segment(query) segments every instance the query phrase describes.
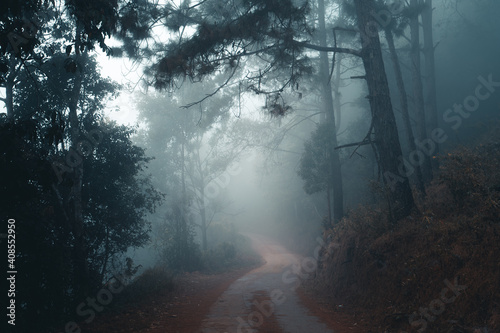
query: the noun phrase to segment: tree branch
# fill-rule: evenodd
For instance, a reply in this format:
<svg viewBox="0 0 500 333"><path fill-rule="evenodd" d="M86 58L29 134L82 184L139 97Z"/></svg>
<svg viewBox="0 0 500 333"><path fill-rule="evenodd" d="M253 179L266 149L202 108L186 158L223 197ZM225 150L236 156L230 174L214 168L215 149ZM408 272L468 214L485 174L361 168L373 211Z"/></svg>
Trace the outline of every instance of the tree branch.
<svg viewBox="0 0 500 333"><path fill-rule="evenodd" d="M324 47L306 42L297 42L298 45L308 49L310 49L323 52L333 52L344 53L354 55L360 57L361 57L361 51L353 49L348 48L336 47Z"/></svg>
<svg viewBox="0 0 500 333"><path fill-rule="evenodd" d="M236 71L235 68L231 73L227 80L214 91L212 93L208 94L203 98L195 102L190 103L180 107L187 109L197 104L199 104L206 100L207 99L215 95L222 89L228 85L230 81L233 77ZM234 67L237 68L237 67L238 66Z"/></svg>
<svg viewBox="0 0 500 333"><path fill-rule="evenodd" d="M350 147L355 146L359 146L371 144L374 141L367 139L364 140L360 142L347 144L339 146L338 146L334 148L335 150Z"/></svg>

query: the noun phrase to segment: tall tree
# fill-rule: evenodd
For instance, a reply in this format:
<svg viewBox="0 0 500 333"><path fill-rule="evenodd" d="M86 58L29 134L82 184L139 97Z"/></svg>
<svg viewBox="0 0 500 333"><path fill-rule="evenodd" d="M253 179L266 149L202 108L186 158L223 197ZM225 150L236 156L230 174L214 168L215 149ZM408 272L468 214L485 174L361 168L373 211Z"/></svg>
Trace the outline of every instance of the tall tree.
<svg viewBox="0 0 500 333"><path fill-rule="evenodd" d="M425 80L426 98L425 105L426 113L428 116L428 130L432 130L439 127L438 119L439 117L437 107L436 77L435 60L435 49L433 29L433 4L432 0L424 0L424 6L421 14L422 19L424 46L423 48L425 64ZM436 143L435 154L439 153L439 143ZM434 162L437 163L437 159L433 159Z"/></svg>
<svg viewBox="0 0 500 333"><path fill-rule="evenodd" d="M425 104L422 79L421 63L420 24L419 18L422 7L420 0L410 0L410 6L409 10L411 42L411 51L410 51L413 94L413 102L416 119L416 125L417 139L421 142L425 140L428 136L427 129ZM426 156L426 154L421 154L423 160L421 164L422 173L425 183L429 182L432 178L432 169L430 156Z"/></svg>
<svg viewBox="0 0 500 333"><path fill-rule="evenodd" d="M327 137L332 140L332 144L328 146L331 150L329 154L332 180L328 182L333 188L333 221L339 222L343 216L343 189L341 167L339 152L335 147L338 146L337 139L337 128L335 116L334 102L332 94L332 90L329 61L327 52L323 51L320 54L320 68L319 72L321 85L321 91L323 107L323 111L326 115L326 121L330 128L333 134ZM321 47L327 47L327 33L325 15L325 0L318 0L318 31L319 43ZM330 200L330 186L327 190L328 200ZM333 62L332 66L336 66ZM331 221L331 216L329 216Z"/></svg>
<svg viewBox="0 0 500 333"><path fill-rule="evenodd" d="M233 104L233 91L228 88L219 95L198 105L200 107L183 108L183 104L188 104L188 99L205 96L201 90L198 94L188 94L190 87L185 86L172 99L159 96L141 99L141 117L147 125L148 146L152 147L152 152L162 163L163 170L159 171L165 175L161 182L169 182L161 187L170 193L180 193L172 201L172 205L184 201L185 216L194 215L199 218L190 222L198 228L201 236L203 251L208 249L207 231L218 209L213 203L210 193L206 193L206 189L231 166L252 141L251 137L245 137L249 132L238 127L243 120L230 120L230 109ZM209 91L213 86L208 82L202 90ZM176 213L169 212L170 216L180 216L182 211Z"/></svg>
<svg viewBox="0 0 500 333"><path fill-rule="evenodd" d="M233 71L241 64L242 59L255 55L268 61L269 66L253 75L246 76L255 83L248 86L256 93L273 93L279 96L287 86L296 89L300 78L312 71L304 49L310 50L345 53L362 57L369 91L369 97L373 120L372 128L376 137L370 141L376 149L380 169L391 190L387 194L395 220L409 214L413 206L412 194L407 178L398 176L399 159L402 155L383 62L378 32L372 31L374 21L371 15L376 9L374 0L354 1L359 29L362 39L362 50L357 50L336 46L323 46L310 43L307 33L309 29L306 23L305 16L308 11L307 5L296 6L294 1L271 1L255 0L236 4L237 10L232 11L225 16L218 13L209 14L210 19L196 19L189 21L196 31L191 37L167 45L165 54L159 59L151 74L156 87L163 88L175 86L176 77L186 77L197 80L221 68L225 67ZM288 77L271 92L264 89L265 79L274 77L273 72ZM290 109L281 103L271 103L272 112L278 115L283 115ZM202 2L198 8L203 8Z"/></svg>
<svg viewBox="0 0 500 333"><path fill-rule="evenodd" d="M372 115L372 125L375 135L373 142L375 148L379 166L387 186L386 193L393 219L397 220L408 215L414 206L413 198L408 178L401 178L396 182L393 177L399 177L398 168L399 160L402 156L402 152L391 100L382 54L378 31L373 31L373 19L372 14L377 9L374 0L354 0L357 17L357 24L362 37L362 45L361 56L365 70L365 77L369 92L369 99Z"/></svg>
<svg viewBox="0 0 500 333"><path fill-rule="evenodd" d="M18 309L20 317L27 318L19 325L23 331L35 331L74 315L75 302L81 302L81 281L74 278L81 268L77 265L72 215L74 210L72 199L73 180L72 169L73 163L83 164L82 191L83 237L89 280L84 282L90 290L98 289L110 276L110 262L120 257L129 247L142 245L147 239L148 224L145 218L160 198L142 173L147 161L143 151L133 146L130 140L130 130L102 122L102 110L117 88L116 84L100 77L95 60L89 58L83 70L89 74L83 79L79 107L81 114L79 118L79 144L74 152L65 148L70 141L67 103L73 75L64 68L66 54L57 52L39 68L33 70L30 76L23 71L15 91L13 119L0 119L1 152L0 169L10 177L1 177L0 192L13 194L11 198L0 205L0 217L7 218L15 217L18 222L18 244L23 250L19 271L18 280L25 288L17 293L24 306Z"/></svg>
<svg viewBox="0 0 500 333"><path fill-rule="evenodd" d="M312 134L310 139L304 143L304 150L301 159L298 173L304 182L304 189L307 194L313 194L319 192L324 192L326 197L328 213L328 226L334 219L332 218L331 199L332 187L337 186L333 181L332 173L331 156L334 151L338 153L338 150L334 150L335 146L333 144L335 140L331 137L336 134L331 130L331 123L325 122L318 126Z"/></svg>
<svg viewBox="0 0 500 333"><path fill-rule="evenodd" d="M404 29L407 25L407 20L395 17L392 17L390 21L383 27L388 45L394 70L397 87L400 101L400 105L403 122L410 152L417 151L415 140L415 138L410 116L408 99L398 54L395 44L394 35L401 35ZM415 167L415 179L418 190L423 194L425 194L425 187L421 167L418 163ZM388 12L388 7L383 2L379 8L380 9Z"/></svg>

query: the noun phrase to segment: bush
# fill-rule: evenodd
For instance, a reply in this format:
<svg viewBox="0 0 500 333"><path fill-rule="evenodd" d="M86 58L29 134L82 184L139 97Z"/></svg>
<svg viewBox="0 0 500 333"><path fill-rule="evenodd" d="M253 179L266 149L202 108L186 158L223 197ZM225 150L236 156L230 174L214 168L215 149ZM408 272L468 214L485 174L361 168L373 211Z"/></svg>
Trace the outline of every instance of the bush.
<svg viewBox="0 0 500 333"><path fill-rule="evenodd" d="M160 257L164 265L174 270L187 271L195 271L201 269L200 252L199 248L194 239L195 234L191 216L188 212L187 207L183 207L181 202L177 202L172 205L166 215L164 222L160 224L157 233L157 239L160 244Z"/></svg>
<svg viewBox="0 0 500 333"><path fill-rule="evenodd" d="M220 271L224 269L235 265L236 252L236 248L234 244L227 242L223 242L203 253L202 257L204 269L208 271Z"/></svg>
<svg viewBox="0 0 500 333"><path fill-rule="evenodd" d="M150 268L146 270L129 284L125 288L120 294L118 294L116 306L125 305L132 303L135 303L150 296L155 295L173 290L174 286L172 272L162 266L155 266L157 267Z"/></svg>
<svg viewBox="0 0 500 333"><path fill-rule="evenodd" d="M490 213L488 215L499 209L500 171L497 166L500 165L500 143L489 143L480 145L474 148L462 148L448 154L442 158L442 164L440 168L440 179L450 192L456 207L465 213L472 214L477 214L479 206Z"/></svg>
<svg viewBox="0 0 500 333"><path fill-rule="evenodd" d="M383 210L361 207L351 213L332 229L325 231L324 238L326 245L323 249L317 271L308 283L311 288L317 288L318 297L325 296L325 302L332 304L343 304L345 311L370 314L366 319L372 327L378 327L377 331L396 332L404 330L413 332L413 318L424 320L428 317L415 317L422 308L438 300L447 279L467 288L453 304L446 304L446 313L427 322L430 332L455 332L454 328L460 327L460 332L476 332L480 326L491 332L498 332L500 328L498 310L500 267L497 263L500 250L500 170L500 144L493 141L473 148L461 148L443 156L439 176L427 189L427 196L423 202L423 209L392 226ZM453 325L448 318L456 318Z"/></svg>

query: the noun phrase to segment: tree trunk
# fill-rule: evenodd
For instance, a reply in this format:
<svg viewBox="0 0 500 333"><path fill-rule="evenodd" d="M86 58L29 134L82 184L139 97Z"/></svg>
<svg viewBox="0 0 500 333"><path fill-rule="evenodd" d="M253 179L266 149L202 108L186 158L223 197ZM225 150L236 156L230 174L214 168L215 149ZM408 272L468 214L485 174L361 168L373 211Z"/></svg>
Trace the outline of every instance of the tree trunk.
<svg viewBox="0 0 500 333"><path fill-rule="evenodd" d="M206 252L208 248L207 235L207 230L206 211L204 199L204 191L202 188L202 194L200 206L201 225L202 237L202 248L204 252Z"/></svg>
<svg viewBox="0 0 500 333"><path fill-rule="evenodd" d="M83 169L83 162L80 157L80 161L74 161L73 174L73 183L71 191L71 199L73 206L72 217L71 215L74 236L75 280L79 289L78 293L85 296L89 291L89 273L87 261L87 254L84 233L84 225L82 195ZM77 148L80 138L79 124L77 112L80 97L83 78L83 63L85 59L80 53L80 46L77 40L75 44L75 59L77 67L73 81L73 86L69 102L69 116L70 130L71 146L69 154L77 154ZM79 37L80 31L78 27L76 34Z"/></svg>
<svg viewBox="0 0 500 333"><path fill-rule="evenodd" d="M337 143L334 106L331 83L329 75L330 71L328 56L327 52L320 52L320 66L321 88L324 111L326 115L326 120L330 125L331 130L335 132L333 138L330 155L332 172L333 208L333 218L334 222L338 222L343 216L343 188L339 152L334 148L338 145ZM327 47L326 35L325 8L324 0L318 0L319 37L320 46Z"/></svg>
<svg viewBox="0 0 500 333"><path fill-rule="evenodd" d="M408 107L408 103L405 86L399 61L396 49L395 47L393 35L391 30L387 29L385 33L389 48L394 68L398 90L400 98L402 116L405 127L406 132L410 151L416 151L416 146L410 119ZM419 164L415 166L416 178L416 184L419 191L423 194L425 194L425 188L421 169Z"/></svg>
<svg viewBox="0 0 500 333"><path fill-rule="evenodd" d="M438 119L437 102L436 83L435 58L433 32L433 5L432 0L426 0L422 15L424 46L425 72L426 100L425 106L429 120L428 125L429 125L428 129L431 130L435 129L439 127ZM439 154L439 145L436 141L434 154ZM438 168L437 159L433 159L434 168Z"/></svg>
<svg viewBox="0 0 500 333"><path fill-rule="evenodd" d="M334 97L335 123L336 121L336 133L340 132L341 120L341 94L339 89L340 85L341 65L343 54L337 54L335 65L336 66L335 73L333 89Z"/></svg>
<svg viewBox="0 0 500 333"><path fill-rule="evenodd" d="M15 78L17 74L16 65L16 61L13 55L11 54L9 64L9 74L7 75L5 87L6 91L5 103L7 118L12 119L14 114L13 99L13 94L15 83Z"/></svg>
<svg viewBox="0 0 500 333"><path fill-rule="evenodd" d="M187 196L186 192L185 171L185 135L184 130L182 134L181 151L181 184L182 188L180 214L179 221L180 219L181 226L182 248L181 246L182 256L182 264L187 265L185 264L189 261L187 257L189 251L189 240L188 229L187 222L188 224L187 213Z"/></svg>
<svg viewBox="0 0 500 333"><path fill-rule="evenodd" d="M331 203L331 200L330 189L331 188L327 187L327 192L326 190L327 195L326 197L327 201L328 213L328 224L330 225L332 221Z"/></svg>
<svg viewBox="0 0 500 333"><path fill-rule="evenodd" d="M375 9L374 0L354 0L361 37L362 48L361 55L365 70L366 79L369 92L369 99L372 116L372 123L375 134L374 146L380 170L382 172L390 210L394 222L410 214L414 204L413 198L408 178L399 176L398 169L399 161L402 157L402 153L387 80L382 54L378 31L373 31L375 23L371 14Z"/></svg>
<svg viewBox="0 0 500 333"><path fill-rule="evenodd" d="M205 177L200 155L200 148L198 145L196 152L197 159L196 161L199 172L200 179L199 184L200 196L197 201L200 215L201 222L200 227L202 234L202 250L206 252L208 248L207 235L207 230L208 226L207 225L205 201L205 192L204 192L206 184L205 183Z"/></svg>
<svg viewBox="0 0 500 333"><path fill-rule="evenodd" d="M414 12L410 20L411 46L411 67L413 87L414 109L415 109L416 119L417 139L422 143L427 137L427 131L423 89L421 73L421 59L420 54L421 50L420 43L420 35L419 14ZM420 154L423 158L423 163L421 163L424 182L427 183L432 179L432 172L430 158L427 154ZM410 5L413 10L417 9L419 4L419 0L410 0Z"/></svg>

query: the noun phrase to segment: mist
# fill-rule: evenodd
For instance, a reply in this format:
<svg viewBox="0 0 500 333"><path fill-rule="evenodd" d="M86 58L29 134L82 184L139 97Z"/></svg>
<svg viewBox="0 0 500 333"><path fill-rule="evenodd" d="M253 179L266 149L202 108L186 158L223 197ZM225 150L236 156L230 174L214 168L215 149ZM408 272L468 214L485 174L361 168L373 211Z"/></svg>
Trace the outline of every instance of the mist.
<svg viewBox="0 0 500 333"><path fill-rule="evenodd" d="M6 246L7 297L4 302L8 332L397 332L499 332L500 254L500 84L499 1L490 0L385 0L121 1L30 1L7 1L0 12L0 215L3 221L0 242Z"/></svg>

